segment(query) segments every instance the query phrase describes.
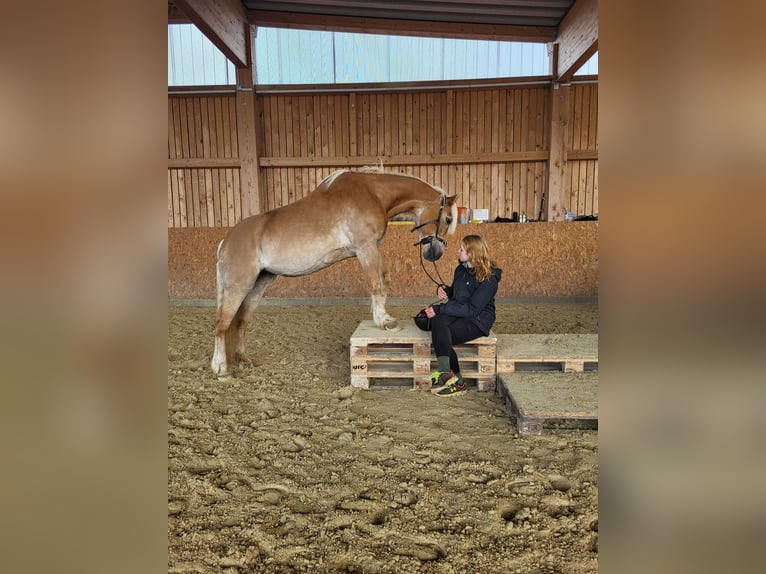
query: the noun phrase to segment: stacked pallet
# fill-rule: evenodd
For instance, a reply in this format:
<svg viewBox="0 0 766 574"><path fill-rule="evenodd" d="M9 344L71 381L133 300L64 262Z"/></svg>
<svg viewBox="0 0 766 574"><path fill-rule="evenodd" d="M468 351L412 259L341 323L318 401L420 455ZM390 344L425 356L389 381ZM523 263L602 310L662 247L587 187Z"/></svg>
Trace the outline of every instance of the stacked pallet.
<svg viewBox="0 0 766 574"><path fill-rule="evenodd" d="M419 330L413 321L404 321L399 331L390 332L381 330L370 320L362 321L350 339L351 386L368 389L404 387L418 389L430 389L429 374L438 368L431 346L431 333ZM490 391L495 389L496 371L496 353L497 337L491 333L489 337L481 337L454 347L459 359L464 380L479 391Z"/></svg>
<svg viewBox="0 0 766 574"><path fill-rule="evenodd" d="M598 335L557 334L553 335L498 335L497 366L497 390L509 413L516 418L518 431L521 435L541 434L545 426L560 424L583 423L592 428L597 422Z"/></svg>

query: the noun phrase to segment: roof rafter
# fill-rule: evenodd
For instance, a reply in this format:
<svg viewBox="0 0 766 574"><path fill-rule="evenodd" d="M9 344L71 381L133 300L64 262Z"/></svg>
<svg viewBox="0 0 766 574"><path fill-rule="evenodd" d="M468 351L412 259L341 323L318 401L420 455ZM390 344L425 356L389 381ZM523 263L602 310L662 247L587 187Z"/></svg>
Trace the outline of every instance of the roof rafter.
<svg viewBox="0 0 766 574"><path fill-rule="evenodd" d="M409 20L297 13L251 10L247 10L248 21L254 25L284 28L410 36L533 42L553 42L556 36L556 28L545 26L524 26L453 22Z"/></svg>
<svg viewBox="0 0 766 574"><path fill-rule="evenodd" d="M249 24L244 6L240 0L174 0L174 3L225 56L238 68L249 68L251 59Z"/></svg>
<svg viewBox="0 0 766 574"><path fill-rule="evenodd" d="M561 22L555 42L558 46L558 57L553 61L557 63L552 75L560 83L568 83L577 70L598 50L598 0L576 0Z"/></svg>

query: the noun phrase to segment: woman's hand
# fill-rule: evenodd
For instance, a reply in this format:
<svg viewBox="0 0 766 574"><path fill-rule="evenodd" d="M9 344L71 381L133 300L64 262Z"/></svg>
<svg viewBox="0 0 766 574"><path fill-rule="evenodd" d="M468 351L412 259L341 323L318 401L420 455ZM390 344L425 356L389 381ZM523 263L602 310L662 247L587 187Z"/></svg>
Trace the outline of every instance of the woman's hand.
<svg viewBox="0 0 766 574"><path fill-rule="evenodd" d="M425 309L425 313L428 318L433 318L436 314L435 310L434 310L433 306L430 306Z"/></svg>
<svg viewBox="0 0 766 574"><path fill-rule="evenodd" d="M443 285L439 285L437 289L437 297L438 297L440 301L445 302L448 300L448 296L444 286Z"/></svg>

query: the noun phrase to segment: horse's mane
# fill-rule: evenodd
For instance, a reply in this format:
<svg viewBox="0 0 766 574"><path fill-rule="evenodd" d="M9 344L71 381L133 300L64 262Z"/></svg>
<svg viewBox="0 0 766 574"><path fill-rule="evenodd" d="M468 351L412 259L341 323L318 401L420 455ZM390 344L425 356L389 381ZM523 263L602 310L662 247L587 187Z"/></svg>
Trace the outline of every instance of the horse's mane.
<svg viewBox="0 0 766 574"><path fill-rule="evenodd" d="M385 174L389 174L413 178L422 182L439 192L444 197L446 197L446 192L441 188L432 184L417 176L405 173L385 169L382 164L369 166L363 166L356 170L359 173ZM324 184L329 188L337 177L347 172L351 172L353 170L341 169L332 173L323 180L320 185Z"/></svg>

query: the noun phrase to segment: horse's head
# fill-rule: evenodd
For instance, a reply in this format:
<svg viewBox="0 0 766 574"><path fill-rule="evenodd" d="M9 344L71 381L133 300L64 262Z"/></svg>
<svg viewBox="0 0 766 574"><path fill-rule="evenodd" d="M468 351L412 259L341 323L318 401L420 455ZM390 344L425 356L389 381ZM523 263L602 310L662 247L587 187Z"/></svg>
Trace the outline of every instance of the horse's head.
<svg viewBox="0 0 766 574"><path fill-rule="evenodd" d="M457 222L457 208L456 203L457 195L449 196L441 192L439 197L435 202L424 203L418 224L412 229L418 231L420 239L417 245L421 246L423 258L432 262L438 260L443 254L446 243L442 233L450 235L454 233ZM424 227L429 234L424 236Z"/></svg>

